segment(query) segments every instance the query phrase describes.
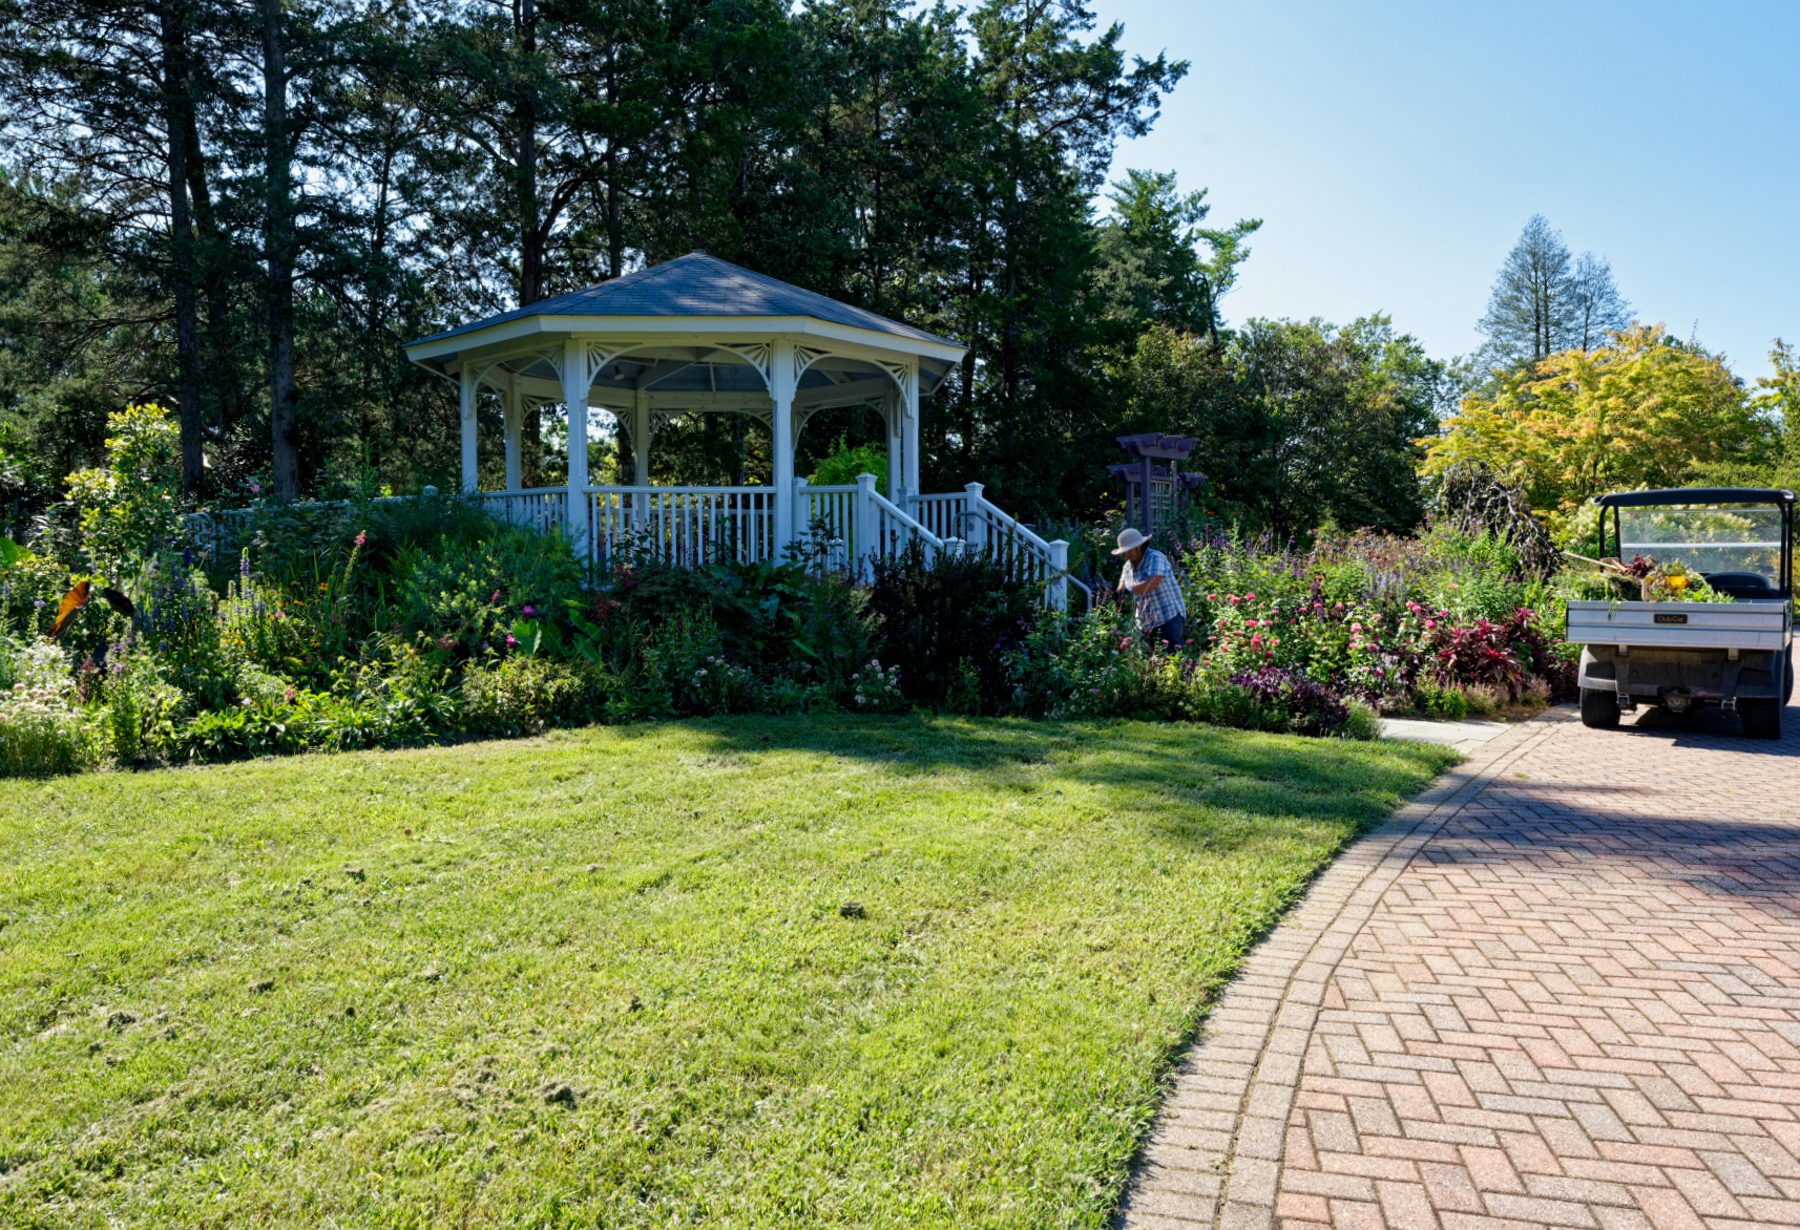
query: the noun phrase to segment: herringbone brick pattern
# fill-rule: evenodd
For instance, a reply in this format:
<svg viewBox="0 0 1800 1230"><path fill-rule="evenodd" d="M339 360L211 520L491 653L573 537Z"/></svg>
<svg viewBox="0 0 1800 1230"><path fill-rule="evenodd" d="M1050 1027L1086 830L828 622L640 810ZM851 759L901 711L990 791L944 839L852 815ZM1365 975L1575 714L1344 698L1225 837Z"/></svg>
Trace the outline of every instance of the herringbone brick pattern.
<svg viewBox="0 0 1800 1230"><path fill-rule="evenodd" d="M1354 929L1330 971L1299 1064L1279 1149L1264 1152L1238 1138L1217 1152L1232 1189L1243 1166L1273 1166L1273 1208L1264 1208L1248 1182L1245 1195L1132 1210L1133 1224L1224 1224L1490 1230L1554 1227L1619 1230L1800 1226L1800 719L1790 708L1790 735L1780 744L1743 742L1729 717L1678 722L1653 713L1614 733L1563 722L1493 766L1478 788L1418 841L1363 917L1335 922Z"/></svg>

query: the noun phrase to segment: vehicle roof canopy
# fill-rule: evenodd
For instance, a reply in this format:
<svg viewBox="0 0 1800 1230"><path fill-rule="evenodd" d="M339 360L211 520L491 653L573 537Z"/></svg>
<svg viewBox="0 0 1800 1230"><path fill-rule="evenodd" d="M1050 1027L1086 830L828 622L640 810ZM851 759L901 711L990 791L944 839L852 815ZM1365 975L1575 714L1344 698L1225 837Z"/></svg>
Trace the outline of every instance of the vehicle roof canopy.
<svg viewBox="0 0 1800 1230"><path fill-rule="evenodd" d="M1683 488L1679 489L1658 489L1611 493L1595 497L1593 503L1598 506L1627 508L1672 505L1730 504L1773 504L1791 506L1796 503L1796 493L1782 489L1744 488Z"/></svg>

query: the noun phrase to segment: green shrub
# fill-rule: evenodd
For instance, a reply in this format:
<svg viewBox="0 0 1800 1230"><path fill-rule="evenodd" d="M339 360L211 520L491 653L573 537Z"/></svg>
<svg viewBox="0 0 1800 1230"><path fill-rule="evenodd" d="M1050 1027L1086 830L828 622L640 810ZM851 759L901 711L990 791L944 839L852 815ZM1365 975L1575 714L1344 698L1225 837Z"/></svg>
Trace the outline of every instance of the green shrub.
<svg viewBox="0 0 1800 1230"><path fill-rule="evenodd" d="M195 762L216 763L302 750L305 744L301 729L286 706L262 704L237 706L199 713L170 740L170 751L177 757Z"/></svg>
<svg viewBox="0 0 1800 1230"><path fill-rule="evenodd" d="M1464 720L1468 715L1469 705L1462 689L1454 686L1442 686L1427 682L1416 686L1416 698L1418 706L1431 716L1451 720Z"/></svg>
<svg viewBox="0 0 1800 1230"><path fill-rule="evenodd" d="M73 472L68 478L70 503L79 511L82 547L90 571L100 573L152 553L159 544L172 541L177 534L181 478L179 429L168 408L157 405L132 405L108 415L107 467Z"/></svg>
<svg viewBox="0 0 1800 1230"><path fill-rule="evenodd" d="M910 701L936 708L946 706L954 694L962 711L1000 712L1009 704L1015 690L1006 665L1008 651L1032 630L1038 619L1043 591L1040 585L1023 579L1014 561L995 548L964 555L941 553L927 560L922 544L915 540L898 556L876 562L867 606L879 619L882 662L901 666L901 685Z"/></svg>
<svg viewBox="0 0 1800 1230"><path fill-rule="evenodd" d="M31 646L19 659L18 680L9 691L0 695L0 776L30 776L72 772L98 764L105 751L106 738L80 706L65 664L53 645ZM55 657L54 669L48 660Z"/></svg>
<svg viewBox="0 0 1800 1230"><path fill-rule="evenodd" d="M489 665L472 666L463 673L462 710L468 730L491 734L535 734L553 726L571 725L588 719L594 708L598 693L590 670L540 657L515 655Z"/></svg>
<svg viewBox="0 0 1800 1230"><path fill-rule="evenodd" d="M856 483L858 474L869 473L876 476L875 490L885 492L887 488L887 459L885 448L869 442L850 448L846 436L840 435L835 445L832 455L821 460L809 481L814 486L849 485Z"/></svg>
<svg viewBox="0 0 1800 1230"><path fill-rule="evenodd" d="M129 638L112 646L103 667L96 675L113 757L130 764L148 757L173 742L176 731L187 719L192 709L191 697L165 680L158 659Z"/></svg>
<svg viewBox="0 0 1800 1230"><path fill-rule="evenodd" d="M1339 737L1355 741L1371 741L1381 736L1380 716L1373 707L1361 701L1353 700L1348 703L1348 715L1336 733Z"/></svg>
<svg viewBox="0 0 1800 1230"><path fill-rule="evenodd" d="M398 560L398 615L404 631L451 637L475 653L502 642L513 621L529 605L536 611L562 612L571 602L579 603L581 572L568 541L558 534L540 534L525 528L508 527L475 543L445 535L426 548L402 548Z"/></svg>
<svg viewBox="0 0 1800 1230"><path fill-rule="evenodd" d="M71 584L68 567L54 558L17 547L0 566L0 634L15 635L30 639L47 634L53 623L58 603Z"/></svg>

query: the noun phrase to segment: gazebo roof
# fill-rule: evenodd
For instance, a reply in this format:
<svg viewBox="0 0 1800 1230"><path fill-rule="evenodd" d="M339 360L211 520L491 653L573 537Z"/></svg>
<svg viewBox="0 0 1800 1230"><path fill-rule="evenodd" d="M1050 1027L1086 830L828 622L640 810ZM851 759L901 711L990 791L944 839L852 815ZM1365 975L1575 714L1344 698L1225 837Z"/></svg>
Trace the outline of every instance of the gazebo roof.
<svg viewBox="0 0 1800 1230"><path fill-rule="evenodd" d="M958 346L953 341L732 264L699 250L689 254L591 287L547 299L410 342L408 346L438 341L522 319L541 316L770 318L804 316L835 324L943 346Z"/></svg>

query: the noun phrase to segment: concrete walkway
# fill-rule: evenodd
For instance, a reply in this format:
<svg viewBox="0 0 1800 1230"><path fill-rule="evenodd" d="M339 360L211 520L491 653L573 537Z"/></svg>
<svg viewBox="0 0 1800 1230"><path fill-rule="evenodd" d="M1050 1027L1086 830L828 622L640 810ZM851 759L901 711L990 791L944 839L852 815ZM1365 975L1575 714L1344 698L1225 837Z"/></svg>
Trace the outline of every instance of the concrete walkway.
<svg viewBox="0 0 1800 1230"><path fill-rule="evenodd" d="M1474 753L1510 728L1506 722L1480 719L1453 721L1439 721L1397 718L1382 718L1379 726L1383 737L1421 741L1454 747L1466 756Z"/></svg>
<svg viewBox="0 0 1800 1230"><path fill-rule="evenodd" d="M1781 743L1741 740L1733 717L1644 713L1614 732L1586 731L1563 709L1495 734L1468 761L1340 858L1244 965L1184 1063L1124 1205L1122 1224L1139 1229L1381 1227L1433 1230L1650 1230L1800 1226L1800 709L1790 708Z"/></svg>

